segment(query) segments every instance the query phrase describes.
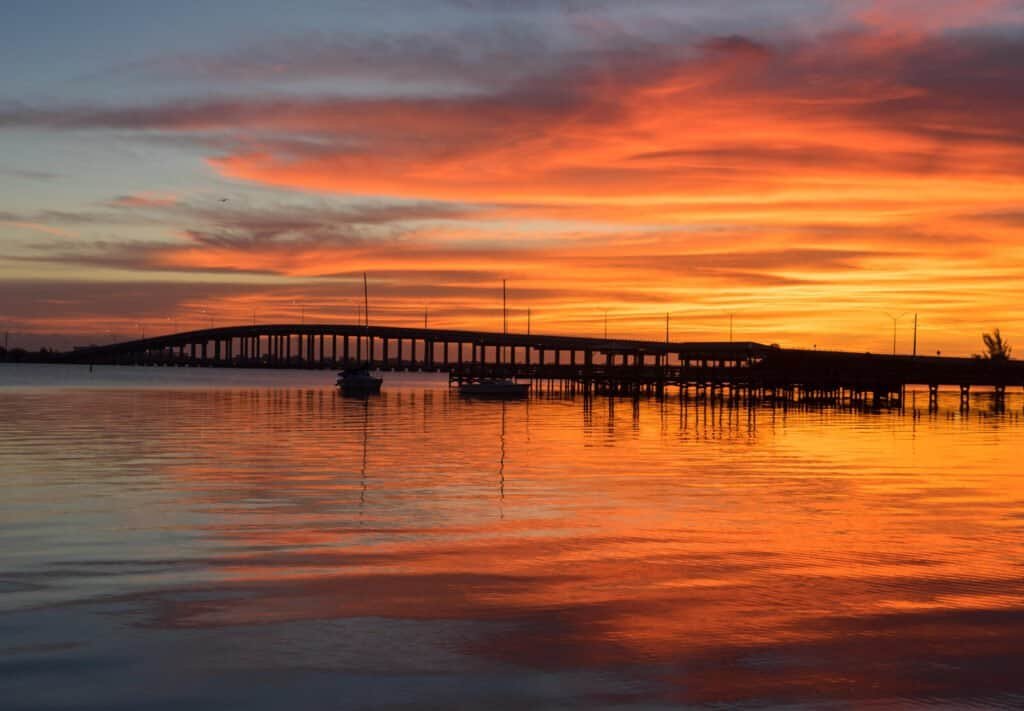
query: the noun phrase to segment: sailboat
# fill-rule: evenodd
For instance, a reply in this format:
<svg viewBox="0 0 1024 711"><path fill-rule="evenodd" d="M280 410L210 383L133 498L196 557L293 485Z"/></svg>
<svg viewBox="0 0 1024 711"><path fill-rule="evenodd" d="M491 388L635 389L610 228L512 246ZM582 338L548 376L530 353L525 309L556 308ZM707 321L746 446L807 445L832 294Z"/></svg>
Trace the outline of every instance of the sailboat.
<svg viewBox="0 0 1024 711"><path fill-rule="evenodd" d="M336 384L342 395L365 396L379 393L381 389L383 378L372 375L369 361L356 366L348 368L338 373ZM365 271L363 275L364 289L364 322L368 343L370 343L369 336L368 299L367 277Z"/></svg>
<svg viewBox="0 0 1024 711"><path fill-rule="evenodd" d="M529 392L531 383L519 383L510 378L490 377L463 383L459 387L459 394L468 396L496 398L506 398L525 397ZM504 279L502 284L503 306L503 334L508 336L507 283Z"/></svg>

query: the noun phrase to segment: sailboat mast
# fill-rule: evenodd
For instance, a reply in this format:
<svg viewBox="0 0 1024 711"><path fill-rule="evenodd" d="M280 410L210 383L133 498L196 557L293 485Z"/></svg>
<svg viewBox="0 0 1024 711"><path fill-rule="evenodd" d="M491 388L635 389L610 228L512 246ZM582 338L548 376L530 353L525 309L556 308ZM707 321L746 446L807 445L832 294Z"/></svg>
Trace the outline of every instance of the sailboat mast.
<svg viewBox="0 0 1024 711"><path fill-rule="evenodd" d="M367 275L365 271L363 275L364 295L364 323L368 333L369 326L368 309L368 296Z"/></svg>

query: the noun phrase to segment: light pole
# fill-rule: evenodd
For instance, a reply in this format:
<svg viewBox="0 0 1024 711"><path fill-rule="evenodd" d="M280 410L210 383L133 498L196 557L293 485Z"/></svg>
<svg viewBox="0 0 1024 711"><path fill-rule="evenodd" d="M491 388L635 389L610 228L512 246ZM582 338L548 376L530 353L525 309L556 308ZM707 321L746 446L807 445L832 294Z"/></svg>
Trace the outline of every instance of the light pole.
<svg viewBox="0 0 1024 711"><path fill-rule="evenodd" d="M914 322L913 345L913 351L912 353L913 357L916 357L917 347L918 321L918 315L916 312L914 315Z"/></svg>
<svg viewBox="0 0 1024 711"><path fill-rule="evenodd" d="M896 354L897 332L897 324L900 319L908 315L908 312L905 312L897 316L893 316L887 312L884 312L888 318L892 319L893 323L893 356L897 355Z"/></svg>
<svg viewBox="0 0 1024 711"><path fill-rule="evenodd" d="M502 295L503 301L502 306L503 328L503 334L507 336L508 330L508 320L507 297L507 280L503 279L502 282Z"/></svg>
<svg viewBox="0 0 1024 711"><path fill-rule="evenodd" d="M608 336L608 311L606 308L603 313L604 313L604 339L607 340Z"/></svg>

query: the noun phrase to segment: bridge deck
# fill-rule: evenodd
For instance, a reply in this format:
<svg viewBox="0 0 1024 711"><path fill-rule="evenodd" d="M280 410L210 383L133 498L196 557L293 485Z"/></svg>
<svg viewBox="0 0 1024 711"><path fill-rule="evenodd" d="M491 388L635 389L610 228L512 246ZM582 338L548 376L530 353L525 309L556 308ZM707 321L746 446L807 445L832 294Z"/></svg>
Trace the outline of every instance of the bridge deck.
<svg viewBox="0 0 1024 711"><path fill-rule="evenodd" d="M332 368L364 362L387 369L448 371L454 379L504 374L515 377L591 383L656 385L724 385L752 388L799 388L823 391L840 389L894 392L909 384L1006 387L1024 385L1024 362L926 356L898 356L845 352L787 349L751 342L667 342L538 334L509 334L475 331L338 324L271 324L203 329L108 345L79 348L62 356L65 362L237 367Z"/></svg>

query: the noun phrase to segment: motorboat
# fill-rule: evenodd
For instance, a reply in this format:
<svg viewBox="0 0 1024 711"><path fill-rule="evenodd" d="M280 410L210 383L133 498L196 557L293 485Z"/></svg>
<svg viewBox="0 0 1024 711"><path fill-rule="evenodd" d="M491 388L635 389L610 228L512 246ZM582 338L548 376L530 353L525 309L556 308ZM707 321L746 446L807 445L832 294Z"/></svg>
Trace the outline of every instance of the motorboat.
<svg viewBox="0 0 1024 711"><path fill-rule="evenodd" d="M468 396L502 398L509 398L524 397L528 395L530 388L530 383L518 383L511 379L495 378L487 378L464 383L459 386L459 394Z"/></svg>
<svg viewBox="0 0 1024 711"><path fill-rule="evenodd" d="M343 395L366 395L379 393L381 389L383 378L374 376L370 372L369 364L358 367L347 369L338 374L337 385Z"/></svg>

